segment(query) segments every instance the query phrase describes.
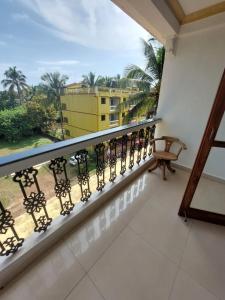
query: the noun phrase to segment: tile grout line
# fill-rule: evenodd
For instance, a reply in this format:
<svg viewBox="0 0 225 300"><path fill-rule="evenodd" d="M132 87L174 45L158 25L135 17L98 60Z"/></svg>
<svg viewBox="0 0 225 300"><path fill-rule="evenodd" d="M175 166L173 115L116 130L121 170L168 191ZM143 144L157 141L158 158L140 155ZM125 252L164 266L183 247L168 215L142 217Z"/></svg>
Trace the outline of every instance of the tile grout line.
<svg viewBox="0 0 225 300"><path fill-rule="evenodd" d="M184 252L180 261L179 266L180 270L181 270L186 274L195 282L202 288L209 292L209 294L213 295L217 300L221 300L218 296L213 293L215 292L213 292L206 287L204 286L190 274L189 273L189 272L185 270L186 269L181 266L181 264L184 256ZM185 247L186 246L190 237L191 232L192 228L194 225L194 223L192 219L191 227L188 235L188 239L187 239L186 243ZM196 221L195 219L194 221Z"/></svg>
<svg viewBox="0 0 225 300"><path fill-rule="evenodd" d="M100 289L95 283L92 279L88 273L87 276L89 279L93 284L100 295L103 299L103 300L107 300L106 299L103 295Z"/></svg>
<svg viewBox="0 0 225 300"><path fill-rule="evenodd" d="M119 229L118 234L114 237L106 248L95 261L91 265L88 269L88 270L85 269L82 264L79 260L79 257L78 259L74 253L73 254L73 255L78 261L81 266L88 275L89 272L105 253L112 245L116 239L120 236L124 229L129 226L130 220L125 222L124 223L124 224L120 230ZM65 238L62 240L66 241L66 238ZM71 248L68 245L66 246L69 248ZM74 252L71 249L69 250L72 252ZM142 207L138 210L139 213L139 211ZM134 215L133 217L130 219L133 219ZM110 200L109 202L111 202Z"/></svg>
<svg viewBox="0 0 225 300"><path fill-rule="evenodd" d="M87 273L85 272L75 285L72 287L68 293L68 294L65 295L64 300L66 300L72 292L77 286L85 277L86 275L87 277Z"/></svg>
<svg viewBox="0 0 225 300"><path fill-rule="evenodd" d="M115 237L110 244L105 250L102 254L93 264L89 269L87 272L84 268L84 274L73 287L70 291L65 297L64 300L66 300L72 292L76 287L84 278L86 275L89 278L96 288L99 293L103 298L105 300L106 300L104 296L102 294L99 289L96 285L92 279L89 274L90 271L102 256L111 246L114 241L120 236L127 226L126 224L125 227L119 232L118 236ZM74 255L77 260L78 260L74 253L73 252L73 257ZM81 265L82 269L83 267L80 262L78 263ZM70 251L72 252L71 248Z"/></svg>
<svg viewBox="0 0 225 300"><path fill-rule="evenodd" d="M119 229L118 235L114 237L106 248L101 254L89 268L87 272L87 275L90 271L101 258L105 253L112 245L114 242L121 234L128 225L126 224L120 231Z"/></svg>
<svg viewBox="0 0 225 300"><path fill-rule="evenodd" d="M168 300L172 300L171 298L173 290L174 290L175 283L177 279L179 271L181 270L181 265L185 250L189 239L193 223L191 219L189 219L190 221L190 226L187 236L184 247L184 249L178 264L178 268L172 284L169 295Z"/></svg>
<svg viewBox="0 0 225 300"><path fill-rule="evenodd" d="M128 224L129 229L137 236L143 241L156 252L158 252L172 263L176 265L177 266L179 266L179 262L176 262L173 260L159 249L152 244L143 237L142 234L137 233L132 227Z"/></svg>

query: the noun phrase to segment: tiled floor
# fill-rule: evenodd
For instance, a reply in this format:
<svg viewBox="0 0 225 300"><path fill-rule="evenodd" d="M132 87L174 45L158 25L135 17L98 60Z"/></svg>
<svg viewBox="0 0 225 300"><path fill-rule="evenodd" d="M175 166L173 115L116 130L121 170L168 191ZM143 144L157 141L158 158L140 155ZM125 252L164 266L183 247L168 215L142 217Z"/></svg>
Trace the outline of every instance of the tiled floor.
<svg viewBox="0 0 225 300"><path fill-rule="evenodd" d="M57 246L38 262L33 264L10 285L3 290L0 296L1 300L29 300L43 299L110 300L159 300L163 299L176 300L212 300L225 299L225 227L190 220L186 223L176 215L188 178L188 174L178 169L176 175L169 175L167 181L162 181L158 170L153 174L144 173L100 210L58 244ZM212 181L210 189L215 185Z"/></svg>

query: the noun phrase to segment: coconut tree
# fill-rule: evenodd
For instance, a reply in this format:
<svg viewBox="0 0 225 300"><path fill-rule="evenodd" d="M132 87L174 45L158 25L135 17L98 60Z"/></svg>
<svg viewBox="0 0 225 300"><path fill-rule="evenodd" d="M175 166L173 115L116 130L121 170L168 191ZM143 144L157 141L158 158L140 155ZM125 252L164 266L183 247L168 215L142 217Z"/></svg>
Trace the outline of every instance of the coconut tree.
<svg viewBox="0 0 225 300"><path fill-rule="evenodd" d="M12 66L14 67L9 67L9 69L4 72L5 80L4 78L1 82L4 88L8 88L9 93L15 95L15 93L17 94L21 103L23 96L23 91L28 88L28 86L26 82L26 76L22 73L23 72L19 70L18 71L16 66Z"/></svg>
<svg viewBox="0 0 225 300"><path fill-rule="evenodd" d="M150 38L147 42L142 38L144 57L145 55L146 65L144 69L136 65L131 65L127 66L125 70L125 74L126 78L136 80L138 86L140 90L140 92L130 96L127 101L120 105L120 109L132 106L124 120L128 122L138 115L146 114L146 118L149 118L153 110L155 112L157 108L160 89L163 67L164 61L165 51L164 47L160 47L154 50L154 46L155 40Z"/></svg>
<svg viewBox="0 0 225 300"><path fill-rule="evenodd" d="M54 95L58 102L59 105L60 101L60 94L62 89L65 85L67 81L70 78L66 75L62 75L58 72L53 72L55 73L46 73L41 76L42 83L41 84L42 88L49 94L50 94Z"/></svg>
<svg viewBox="0 0 225 300"><path fill-rule="evenodd" d="M81 76L83 77L83 81L82 82L90 87L93 87L98 86L103 84L104 80L105 79L101 77L103 76L98 76L96 77L95 73L91 72L90 72L86 75Z"/></svg>
<svg viewBox="0 0 225 300"><path fill-rule="evenodd" d="M46 73L41 76L41 80L43 81L40 86L41 86L42 90L47 93L48 97L51 98L56 101L56 107L58 110L60 114L60 120L62 135L62 139L64 139L63 126L63 118L60 99L60 94L63 87L65 86L66 82L69 78L67 75L62 75L58 72L53 72L55 73Z"/></svg>

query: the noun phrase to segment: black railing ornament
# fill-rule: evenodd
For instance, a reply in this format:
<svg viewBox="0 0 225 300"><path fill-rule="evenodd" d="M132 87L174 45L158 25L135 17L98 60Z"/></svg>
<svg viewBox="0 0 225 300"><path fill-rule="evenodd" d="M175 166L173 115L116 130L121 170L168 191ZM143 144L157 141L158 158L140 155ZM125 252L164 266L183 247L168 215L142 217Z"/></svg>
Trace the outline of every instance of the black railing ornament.
<svg viewBox="0 0 225 300"><path fill-rule="evenodd" d="M144 138L143 151L143 160L145 160L148 154L148 149L150 137L150 127L147 127L145 130Z"/></svg>
<svg viewBox="0 0 225 300"><path fill-rule="evenodd" d="M137 159L136 161L138 165L140 164L142 157L142 151L144 139L144 133L145 133L143 128L139 130L138 135L137 153Z"/></svg>
<svg viewBox="0 0 225 300"><path fill-rule="evenodd" d="M105 160L105 147L104 143L100 143L95 146L96 160L96 168L97 184L97 188L95 188L99 191L102 191L105 185L105 169L106 165Z"/></svg>
<svg viewBox="0 0 225 300"><path fill-rule="evenodd" d="M91 195L89 179L90 179L88 168L88 151L86 150L79 150L75 155L78 165L78 173L77 177L78 179L78 183L80 186L81 192L81 196L80 200L83 202L87 202Z"/></svg>
<svg viewBox="0 0 225 300"><path fill-rule="evenodd" d="M132 169L134 165L134 159L136 147L136 142L137 132L132 132L131 136L130 137L130 149L129 153L130 157L129 164L129 169Z"/></svg>
<svg viewBox="0 0 225 300"><path fill-rule="evenodd" d="M35 225L34 231L37 232L46 231L48 227L51 224L52 220L48 215L46 207L46 201L44 193L40 189L39 184L37 178L38 170L32 167L18 172L16 172L13 178L15 182L19 183L20 188L24 197L23 203L28 214L32 216L33 221ZM33 186L35 186L35 191L31 191L29 195L27 189L29 189Z"/></svg>
<svg viewBox="0 0 225 300"><path fill-rule="evenodd" d="M68 215L70 214L74 207L74 203L72 202L71 195L71 186L70 181L68 178L66 168L66 164L67 162L65 158L61 157L60 157L50 161L49 168L53 173L53 175L55 182L55 186L54 188L56 196L59 200L61 209L60 214L64 216Z"/></svg>
<svg viewBox="0 0 225 300"><path fill-rule="evenodd" d="M24 239L19 237L16 231L14 226L15 224L15 220L14 220L10 211L4 208L2 203L0 200L0 234L5 235L6 235L6 239L4 241L0 241L0 256L7 256L14 253L23 245ZM10 229L12 234L12 235L8 233Z"/></svg>
<svg viewBox="0 0 225 300"><path fill-rule="evenodd" d="M114 182L117 176L116 172L117 154L117 140L114 138L109 141L109 154L108 161L110 172L110 176L109 180L110 182Z"/></svg>
<svg viewBox="0 0 225 300"><path fill-rule="evenodd" d="M122 142L121 145L121 167L120 174L123 175L126 171L126 165L127 151L128 137L127 135L123 135L121 141Z"/></svg>
<svg viewBox="0 0 225 300"><path fill-rule="evenodd" d="M150 126L150 141L153 139L154 139L155 131L156 126L154 124L151 128ZM151 141L150 144L148 155L151 156L152 154L152 146Z"/></svg>

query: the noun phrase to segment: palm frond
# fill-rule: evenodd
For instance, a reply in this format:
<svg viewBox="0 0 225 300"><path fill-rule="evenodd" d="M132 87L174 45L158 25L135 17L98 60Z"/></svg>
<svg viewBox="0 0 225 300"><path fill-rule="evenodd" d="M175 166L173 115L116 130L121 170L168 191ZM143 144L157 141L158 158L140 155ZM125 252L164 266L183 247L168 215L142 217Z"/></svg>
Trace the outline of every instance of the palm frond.
<svg viewBox="0 0 225 300"><path fill-rule="evenodd" d="M137 66L132 64L133 65L128 65L125 69L125 76L129 79L135 79L140 80L147 81L151 83L153 80L153 78L147 73L144 70Z"/></svg>
<svg viewBox="0 0 225 300"><path fill-rule="evenodd" d="M145 115L147 116L147 113L154 107L155 103L155 99L147 97L142 101L141 101L131 108L125 116L124 118L124 122L127 123L134 119L135 117Z"/></svg>
<svg viewBox="0 0 225 300"><path fill-rule="evenodd" d="M146 42L143 38L142 41L144 49L144 54L147 62L146 66L145 71L148 71L153 79L156 80L158 80L160 77L159 70L159 66L157 61L155 52L151 43L152 42Z"/></svg>

